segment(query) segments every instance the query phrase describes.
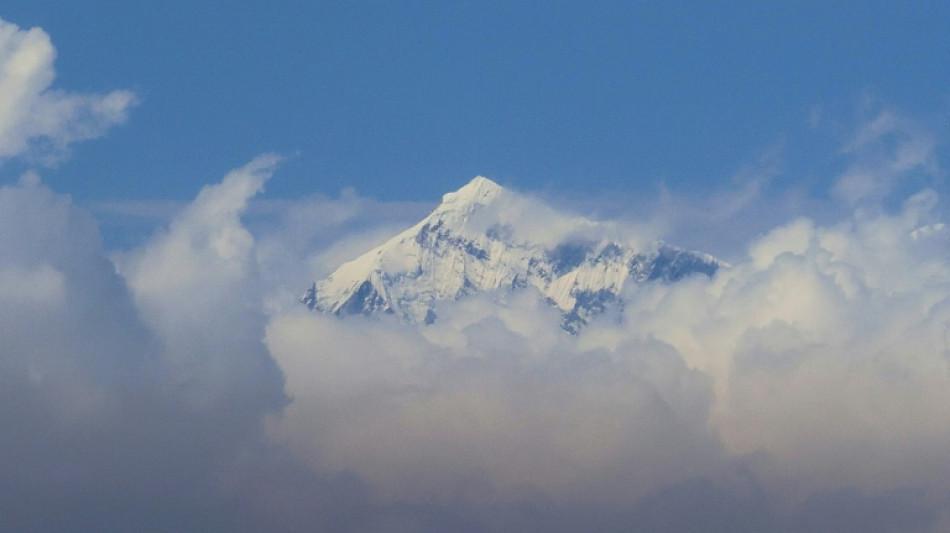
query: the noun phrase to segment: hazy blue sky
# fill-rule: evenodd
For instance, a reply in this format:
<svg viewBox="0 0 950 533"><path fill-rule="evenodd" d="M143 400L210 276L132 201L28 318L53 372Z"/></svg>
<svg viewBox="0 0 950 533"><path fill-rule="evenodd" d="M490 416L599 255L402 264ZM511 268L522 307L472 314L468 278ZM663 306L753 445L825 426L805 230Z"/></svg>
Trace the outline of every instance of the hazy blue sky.
<svg viewBox="0 0 950 533"><path fill-rule="evenodd" d="M169 2L6 0L1 16L25 28L39 26L49 33L58 52L56 86L84 93L129 88L139 99L126 124L43 173L45 181L82 199L187 199L202 185L263 151L291 156L267 190L267 197L291 197L314 192L334 194L347 185L382 199L434 200L479 173L524 190L655 192L658 181L672 187L706 190L721 186L745 165L780 146L784 179L813 184L836 171L833 149L843 141L842 123L853 122L862 98L875 98L908 114L946 122L950 73L945 60L950 8L945 2L535 2L233 2L217 1ZM23 167L9 163L1 170L6 181L14 178Z"/></svg>

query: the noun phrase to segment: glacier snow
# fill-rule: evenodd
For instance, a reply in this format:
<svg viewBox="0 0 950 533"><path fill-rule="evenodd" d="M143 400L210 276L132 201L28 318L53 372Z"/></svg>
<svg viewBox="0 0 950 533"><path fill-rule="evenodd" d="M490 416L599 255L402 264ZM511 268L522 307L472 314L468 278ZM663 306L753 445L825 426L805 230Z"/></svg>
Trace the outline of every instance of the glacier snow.
<svg viewBox="0 0 950 533"><path fill-rule="evenodd" d="M710 255L685 250L656 241L643 250L609 237L608 224L581 217L561 214L546 206L540 206L541 217L527 207L536 202L507 189L480 175L456 192L445 194L441 204L423 220L379 246L338 267L328 278L314 282L300 300L311 309L338 315L392 313L406 321L430 323L436 319L434 308L439 301L457 299L476 293L534 288L562 312L562 328L573 334L610 306L622 305L621 292L627 283L674 282L691 275L712 276L722 264ZM544 232L544 228L565 228L569 231Z"/></svg>

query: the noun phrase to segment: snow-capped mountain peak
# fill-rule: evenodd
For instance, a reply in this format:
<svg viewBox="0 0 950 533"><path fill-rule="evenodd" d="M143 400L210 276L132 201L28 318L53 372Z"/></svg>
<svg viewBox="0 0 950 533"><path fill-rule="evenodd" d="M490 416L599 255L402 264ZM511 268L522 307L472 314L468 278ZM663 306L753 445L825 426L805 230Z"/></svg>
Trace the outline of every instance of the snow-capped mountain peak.
<svg viewBox="0 0 950 533"><path fill-rule="evenodd" d="M458 190L444 195L437 211L445 212L455 210L463 212L468 212L491 203L504 193L504 189L492 180L483 176L477 176L466 185Z"/></svg>
<svg viewBox="0 0 950 533"><path fill-rule="evenodd" d="M444 195L441 204L426 218L381 245L340 266L328 278L315 282L301 299L311 309L343 315L350 314L394 313L410 322L433 322L438 301L458 299L471 293L536 289L563 313L565 330L575 332L601 311L618 302L624 284L656 280L673 281L694 273L712 275L719 266L715 259L658 243L649 250L638 250L607 237L591 238L601 228L606 236L606 224L560 213L538 202L507 190L481 175L457 191ZM533 225L543 229L545 239L531 239L538 231L524 231L520 226ZM583 236L572 229L583 228Z"/></svg>

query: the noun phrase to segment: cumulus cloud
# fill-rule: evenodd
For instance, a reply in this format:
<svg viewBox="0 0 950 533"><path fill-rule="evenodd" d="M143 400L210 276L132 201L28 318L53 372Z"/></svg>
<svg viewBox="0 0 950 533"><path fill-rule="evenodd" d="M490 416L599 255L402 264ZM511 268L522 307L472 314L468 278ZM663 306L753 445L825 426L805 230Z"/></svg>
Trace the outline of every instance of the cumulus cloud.
<svg viewBox="0 0 950 533"><path fill-rule="evenodd" d="M946 319L940 311L949 300L947 258L943 245L915 240L911 234L934 205L931 191L910 198L899 215L849 219L831 227L821 227L802 219L769 233L750 247L748 260L722 272L713 282L649 288L627 308L633 328L672 345L690 365L714 379L717 401L710 416L726 449L735 454L765 453L770 459L769 474L806 492L845 485L871 491L922 485L946 495L946 471L936 467L950 436L950 428L940 410L948 391Z"/></svg>
<svg viewBox="0 0 950 533"><path fill-rule="evenodd" d="M711 279L631 287L623 309L572 337L560 331L558 312L532 292L478 296L440 305L435 326L409 326L389 317L344 319L309 313L296 304L269 305L288 290L267 267L308 260L405 217L404 205L370 223L353 223L374 202L354 196L303 199L254 233L242 219L280 161L265 154L202 190L169 224L141 247L107 259L92 216L32 178L0 190L0 326L6 350L0 368L4 394L0 488L4 513L19 530L65 530L71 526L48 516L47 509L101 508L82 519L87 530L147 523L155 530L311 530L316 522L333 531L669 530L748 531L938 531L946 522L949 472L942 461L950 433L943 409L949 393L950 265L936 191L925 190L908 197L896 211L859 209L830 225L806 218L793 219L748 244L744 256Z"/></svg>
<svg viewBox="0 0 950 533"><path fill-rule="evenodd" d="M284 411L276 432L318 469L350 469L375 486L385 498L404 502L443 501L468 498L510 502L551 498L560 503L630 503L651 489L708 469L716 446L704 423L711 398L710 384L704 376L687 368L670 348L654 342L630 342L613 351L579 348L558 329L558 320L536 296L514 298L500 316L489 299L465 301L460 310L439 310L456 318L438 330L410 334L398 324L381 323L370 326L323 316L296 314L277 319L268 327L267 344L285 372L295 401Z"/></svg>
<svg viewBox="0 0 950 533"><path fill-rule="evenodd" d="M273 314L267 327L267 348L284 371L292 401L272 423L272 434L315 469L345 469L355 472L385 501L404 506L438 505L491 531L513 523L545 530L571 530L596 524L607 530L812 531L940 531L947 523L950 472L943 459L950 440L950 423L943 412L950 393L950 257L940 195L929 187L904 194L907 185L889 181L894 173L881 175L883 192L844 198L851 206L832 220L794 216L746 243L744 250L712 279L694 278L679 283L631 286L619 315L595 322L574 339L558 333L555 313L533 293L491 295L440 304L438 324L416 328L383 319L339 319L292 310ZM879 155L890 169L934 168L934 154L894 162L902 151L875 144L884 125L860 125L855 148L846 151L854 169ZM759 186L742 187L741 205L730 203L729 217L740 215ZM514 510L527 505L537 512L531 520ZM902 194L897 206L882 206Z"/></svg>
<svg viewBox="0 0 950 533"><path fill-rule="evenodd" d="M197 400L215 403L223 401L279 406L282 396L279 373L264 350L260 335L264 322L261 290L254 253L255 239L239 220L249 199L261 191L280 158L273 155L263 155L227 175L220 184L204 187L193 202L174 219L167 230L159 233L144 247L118 259L118 267L129 284L144 320L165 340L167 357L182 373L182 390Z"/></svg>
<svg viewBox="0 0 950 533"><path fill-rule="evenodd" d="M297 314L273 318L268 330L268 346L288 375L288 389L295 399L285 412L280 429L295 447L319 465L354 469L392 494L450 494L478 478L505 494L525 485L572 500L581 486L587 496L619 497L624 491L610 490L613 474L624 479L623 488L635 494L637 482L651 489L720 465L720 460L758 455L768 459L756 473L797 495L846 486L871 492L923 485L946 494L946 471L925 467L940 462L950 430L940 407L947 399L947 321L938 310L946 306L950 276L944 249L913 235L934 207L934 193L926 191L909 199L900 214L848 219L826 228L805 219L790 222L751 244L747 258L712 279L634 288L628 296L622 325L595 324L576 339L558 336L554 314L529 293L509 300L500 310L494 300L468 299L440 307L441 326L414 330L388 323ZM660 442L695 443L696 449L653 448L636 437L676 434L667 423L683 434ZM417 469L447 449L453 451L437 473L445 478L427 482ZM699 464L684 472L674 468L653 479L645 471L661 466L668 453L677 458L676 467L694 458ZM714 432L723 448L702 444L707 428ZM653 399L664 408L653 412L635 399ZM637 476L616 466L639 464ZM613 441L611 435L624 435L628 448Z"/></svg>
<svg viewBox="0 0 950 533"><path fill-rule="evenodd" d="M0 427L0 528L13 531L261 531L297 531L302 523L330 523L365 501L359 481L331 473L319 477L266 440L263 430L264 416L284 405L282 378L261 344L264 321L258 292L242 293L257 279L247 265L253 239L235 221L248 195L262 185L274 161L266 156L235 172L217 187L209 187L166 231L123 260L124 278L103 251L95 221L90 214L32 178L0 189ZM172 249L182 261L164 263Z"/></svg>
<svg viewBox="0 0 950 533"><path fill-rule="evenodd" d="M596 524L605 530L814 531L939 531L947 513L948 472L941 457L950 441L950 425L943 413L950 385L947 305L950 289L946 235L934 221L939 201L935 191L925 190L909 197L895 213L857 211L830 225L799 217L751 242L743 258L713 278L630 288L619 322L597 321L575 338L558 332L556 313L533 293L472 298L441 304L437 325L415 328L384 319L341 319L295 311L273 315L267 329L267 346L284 371L293 401L272 424L273 435L316 470L345 469L355 472L385 501L405 507L435 505L491 531L515 523L529 529L570 531ZM517 511L527 505L537 512L530 519Z"/></svg>
<svg viewBox="0 0 950 533"><path fill-rule="evenodd" d="M943 412L949 391L950 265L939 194L926 188L908 196L896 209L868 209L866 204L830 223L804 217L792 219L748 243L742 256L712 279L697 278L674 284L631 287L619 317L597 321L574 339L557 332L557 314L533 293L478 297L440 304L438 324L416 328L384 319L339 319L291 310L273 314L267 327L267 347L285 373L292 402L272 421L271 434L316 470L345 469L356 473L381 499L410 516L432 504L475 530L533 529L570 531L595 524L604 530L815 531L940 531L947 523L948 472L943 459L950 437L950 426Z"/></svg>
<svg viewBox="0 0 950 533"><path fill-rule="evenodd" d="M48 35L40 28L22 29L14 24L0 20L0 160L24 154L46 163L52 163L64 155L69 145L75 142L100 137L111 127L124 121L129 108L135 103L135 97L130 91L115 91L105 94L78 94L50 88L55 77L53 65L56 53Z"/></svg>

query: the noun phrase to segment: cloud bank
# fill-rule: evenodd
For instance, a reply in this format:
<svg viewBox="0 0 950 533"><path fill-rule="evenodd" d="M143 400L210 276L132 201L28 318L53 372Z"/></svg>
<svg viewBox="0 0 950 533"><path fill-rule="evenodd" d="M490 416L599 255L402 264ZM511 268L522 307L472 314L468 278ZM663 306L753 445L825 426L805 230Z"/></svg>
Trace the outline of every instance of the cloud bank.
<svg viewBox="0 0 950 533"><path fill-rule="evenodd" d="M437 325L413 327L384 317L339 319L305 312L292 298L293 283L273 271L298 260L301 269L388 231L398 217L379 216L380 203L354 197L303 199L252 231L241 219L280 161L264 154L205 189L164 229L137 249L108 257L91 215L33 179L0 189L0 329L4 339L0 516L15 530L122 530L147 524L151 530L399 531L630 530L655 531L938 531L947 525L949 422L942 407L950 400L950 249L935 190L916 191L895 210L858 208L829 225L805 217L788 221L749 243L743 256L713 278L630 288L625 307L573 337L562 334L556 311L530 291L442 303Z"/></svg>

